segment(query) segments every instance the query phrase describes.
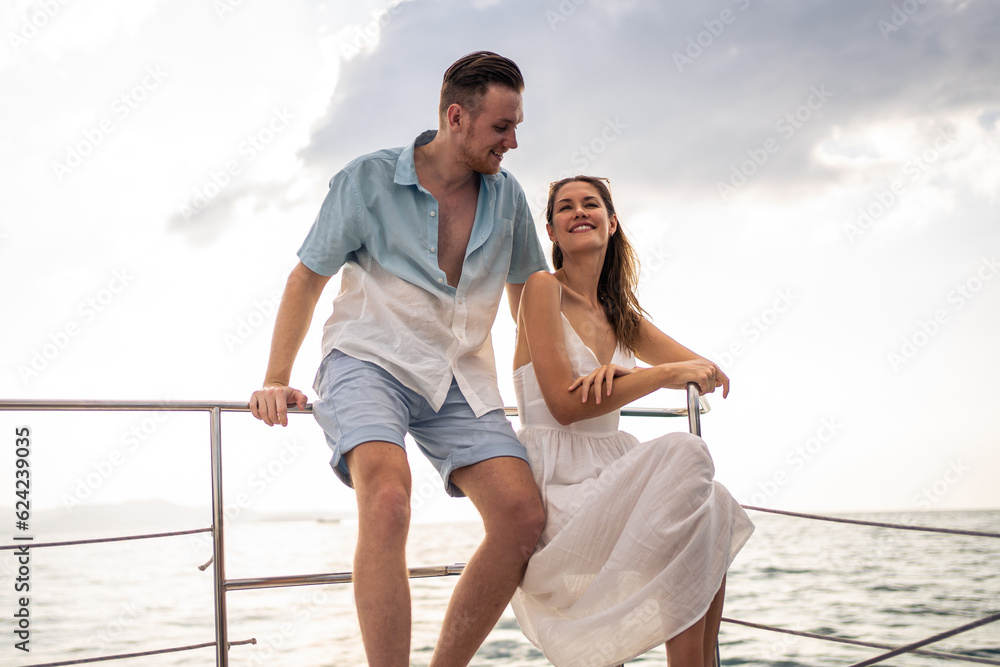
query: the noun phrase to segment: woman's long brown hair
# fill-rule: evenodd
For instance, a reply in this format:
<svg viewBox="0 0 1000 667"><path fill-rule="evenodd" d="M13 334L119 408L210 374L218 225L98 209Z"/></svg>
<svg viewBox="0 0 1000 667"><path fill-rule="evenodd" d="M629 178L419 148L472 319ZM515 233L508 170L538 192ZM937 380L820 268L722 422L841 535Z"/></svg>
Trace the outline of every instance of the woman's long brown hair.
<svg viewBox="0 0 1000 667"><path fill-rule="evenodd" d="M638 285L639 264L636 252L626 236L619 220L618 230L610 238L598 284L597 292L607 318L615 334L618 346L634 354L638 342L641 322L646 312L639 304L635 293ZM560 188L568 183L578 181L590 184L597 190L607 210L609 219L616 214L609 188L604 180L595 177L580 175L556 181L550 185L546 214L547 224L552 224L556 196ZM553 267L558 270L563 266L563 255L558 245L554 244L552 250Z"/></svg>

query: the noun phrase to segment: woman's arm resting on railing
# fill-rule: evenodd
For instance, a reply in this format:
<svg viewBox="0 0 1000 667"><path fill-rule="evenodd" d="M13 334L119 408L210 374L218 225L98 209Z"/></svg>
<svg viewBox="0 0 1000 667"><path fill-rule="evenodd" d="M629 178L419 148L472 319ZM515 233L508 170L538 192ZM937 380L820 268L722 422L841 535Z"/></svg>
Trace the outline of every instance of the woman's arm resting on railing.
<svg viewBox="0 0 1000 667"><path fill-rule="evenodd" d="M640 333L636 356L641 360L651 365L672 364L685 362L690 364L689 368L679 368L677 378L667 388L684 389L687 382L694 382L698 384L702 395L713 392L717 386L723 387L723 398L728 397L730 381L728 377L719 366L682 345L660 330L647 320L643 320Z"/></svg>
<svg viewBox="0 0 1000 667"><path fill-rule="evenodd" d="M565 425L609 413L664 387L684 389L688 381L698 382L707 391L712 391L716 386L706 378L715 373L717 367L688 351L693 360L659 364L623 375L614 380L612 392L598 400L585 400L586 394L574 374L564 341L558 281L549 274L539 273L530 277L525 285L519 316L519 335L525 338L540 389L548 410L558 422ZM595 373L607 375L607 370L598 369Z"/></svg>

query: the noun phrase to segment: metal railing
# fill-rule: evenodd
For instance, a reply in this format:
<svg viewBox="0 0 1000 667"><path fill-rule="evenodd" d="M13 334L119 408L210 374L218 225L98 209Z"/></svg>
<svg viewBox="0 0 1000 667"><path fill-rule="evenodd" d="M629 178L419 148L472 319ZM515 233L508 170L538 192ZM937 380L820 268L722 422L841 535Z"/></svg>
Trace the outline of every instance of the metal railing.
<svg viewBox="0 0 1000 667"><path fill-rule="evenodd" d="M216 664L220 667L228 667L228 650L230 646L255 643L254 639L230 642L228 635L228 620L226 594L231 591L295 586L351 583L352 572L235 579L227 579L225 573L225 536L223 490L221 414L225 412L250 412L246 403L198 401L117 401L89 400L0 400L0 411L136 411L206 412L209 416L211 458L212 527L175 532L73 541L30 544L31 549L173 536L205 532L212 532L213 587ZM691 432L700 434L700 414L711 409L707 400L699 395L695 384L688 387L686 408L623 408L620 415L628 417L688 417ZM30 667L56 667L210 647L212 642L195 645L135 653L40 664ZM409 578L460 575L464 568L464 563L444 566L409 568ZM288 414L311 414L312 406L308 405L303 409L288 407ZM504 407L506 416L517 416L517 408ZM0 550L17 548L21 545L0 546Z"/></svg>
<svg viewBox="0 0 1000 667"><path fill-rule="evenodd" d="M163 533L96 539L30 544L30 549L176 536L207 532L212 532L214 614L216 641L200 644L133 653L37 664L29 667L57 667L191 650L215 646L218 667L228 667L228 649L232 646L256 643L255 639L229 641L226 594L231 591L310 585L339 584L352 582L352 572L236 579L226 579L223 499L221 413L226 412L250 412L246 404L213 402L151 401L7 400L0 402L0 411L150 411L207 412L209 416L211 451L212 527ZM888 652L851 666L860 667L876 664L894 656L906 653L991 665L1000 665L1000 660L952 653L921 650L924 646L989 623L1000 621L1000 613L992 613L980 619L910 644L896 647L884 643L868 642L798 631L723 617L723 622L775 632L863 647L888 649ZM623 408L621 414L628 417L672 417L687 416L691 433L701 435L700 414L710 411L710 406L694 385L688 385L687 408L668 409L650 408ZM807 514L743 505L748 510L779 514L800 518L897 529L985 537L1000 538L999 533L903 525ZM463 563L443 566L411 568L408 574L412 578L458 575L464 570ZM303 409L289 408L289 414L310 414L311 405ZM516 408L506 407L505 414L516 417ZM24 545L0 545L0 550L14 549Z"/></svg>

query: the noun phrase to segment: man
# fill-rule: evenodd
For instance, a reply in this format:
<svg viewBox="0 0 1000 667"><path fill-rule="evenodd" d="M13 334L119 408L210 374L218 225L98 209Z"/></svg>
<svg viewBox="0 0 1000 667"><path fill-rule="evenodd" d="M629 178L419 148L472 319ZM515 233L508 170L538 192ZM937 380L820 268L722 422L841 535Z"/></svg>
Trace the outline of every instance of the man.
<svg viewBox="0 0 1000 667"><path fill-rule="evenodd" d="M513 177L500 167L505 152L517 147L515 128L523 120L521 72L512 61L490 52L476 52L450 66L442 84L438 132L426 131L407 147L380 151L358 158L336 175L288 280L278 312L264 386L250 397L251 412L269 425L287 425L286 405L305 406L305 394L288 386L292 365L326 281L343 267L340 292L324 331L324 357L314 386L319 396L312 407L333 451L331 464L339 477L356 490L360 523L353 575L359 620L369 666L409 665L410 601L405 556L410 506L411 477L402 439L407 430L439 471L450 494L468 496L482 515L487 535L455 587L431 665L467 665L511 598L544 524L544 514L524 450L503 413L489 332L505 285L511 310L515 316L523 284L531 273L547 268L523 191Z"/></svg>

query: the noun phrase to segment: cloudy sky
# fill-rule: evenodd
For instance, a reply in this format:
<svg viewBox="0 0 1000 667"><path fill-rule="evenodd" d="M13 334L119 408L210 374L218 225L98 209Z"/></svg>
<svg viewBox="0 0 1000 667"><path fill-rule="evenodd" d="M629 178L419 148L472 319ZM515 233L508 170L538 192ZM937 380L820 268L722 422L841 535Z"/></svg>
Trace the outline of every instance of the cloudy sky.
<svg viewBox="0 0 1000 667"><path fill-rule="evenodd" d="M451 62L472 50L491 49L518 61L527 80L519 148L505 159L540 214L548 181L580 171L610 178L621 219L644 259L640 297L658 327L724 366L734 382L729 400L714 396L703 426L722 481L746 504L807 511L910 510L998 507L1000 332L1000 137L1000 8L988 1L679 2L570 0L240 3L131 1L99 3L7 2L0 11L5 38L0 57L3 214L0 218L0 270L4 283L0 397L244 401L263 379L276 301L333 173L358 154L405 143L435 125L440 76ZM207 417L170 414L62 415L0 414L3 436L12 440L15 425L32 428L33 507L62 508L151 497L194 506L208 503ZM290 428L269 430L242 414L224 417L227 497L240 509L352 511L354 499L329 472L324 438L310 417L295 417ZM414 458L416 518L426 520L469 515L468 503L443 498L428 463ZM320 329L338 285L332 280L293 372L293 384L308 389L319 361ZM494 332L502 391L511 405L511 320L501 311ZM644 438L684 424L643 421L623 424ZM682 396L664 392L643 404L680 404Z"/></svg>

